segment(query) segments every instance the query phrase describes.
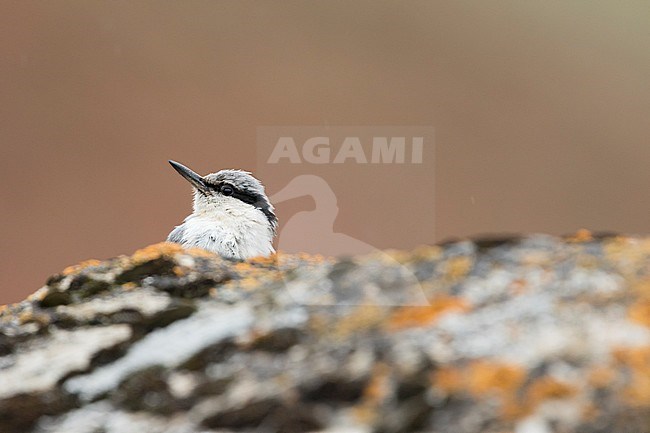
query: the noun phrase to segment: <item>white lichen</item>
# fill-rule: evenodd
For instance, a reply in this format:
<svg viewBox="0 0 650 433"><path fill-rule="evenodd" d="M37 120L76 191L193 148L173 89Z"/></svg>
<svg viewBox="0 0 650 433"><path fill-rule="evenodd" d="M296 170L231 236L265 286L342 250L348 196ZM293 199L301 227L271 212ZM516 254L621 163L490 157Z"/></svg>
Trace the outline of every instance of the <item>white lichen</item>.
<svg viewBox="0 0 650 433"><path fill-rule="evenodd" d="M134 344L124 356L113 363L99 368L91 373L86 375L75 377L65 382L64 387L68 392L79 394L81 398L88 400L114 388L125 378L134 372L156 365L172 368L182 363L204 348L214 344L226 338L241 334L252 325L254 317L251 309L247 307L219 308L206 309L198 312L188 318L174 323L165 328L157 330L149 334L143 339Z"/></svg>
<svg viewBox="0 0 650 433"><path fill-rule="evenodd" d="M16 355L9 355L5 358L14 357L11 367L0 371L0 399L9 396L24 393L32 393L52 389L58 381L70 372L83 370L88 368L93 355L104 349L109 348L132 337L129 325L112 325L112 326L93 328L83 328L71 331L53 329L49 337L34 342Z"/></svg>

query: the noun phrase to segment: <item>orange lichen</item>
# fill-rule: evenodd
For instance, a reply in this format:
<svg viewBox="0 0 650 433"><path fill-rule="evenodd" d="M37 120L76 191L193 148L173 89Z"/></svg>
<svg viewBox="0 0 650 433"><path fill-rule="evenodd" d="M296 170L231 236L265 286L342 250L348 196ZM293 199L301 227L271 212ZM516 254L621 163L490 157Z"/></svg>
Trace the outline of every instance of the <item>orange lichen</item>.
<svg viewBox="0 0 650 433"><path fill-rule="evenodd" d="M382 401L390 395L390 368L385 364L379 363L374 366L371 378L368 384L363 391L363 399L369 403L376 404Z"/></svg>
<svg viewBox="0 0 650 433"><path fill-rule="evenodd" d="M329 328L330 324L329 318L325 314L314 312L314 314L310 315L308 322L308 329L315 334L322 334L324 330L326 330Z"/></svg>
<svg viewBox="0 0 650 433"><path fill-rule="evenodd" d="M595 388L604 388L608 386L615 380L616 376L616 371L609 367L603 366L596 366L591 369L588 373L587 378L589 385Z"/></svg>
<svg viewBox="0 0 650 433"><path fill-rule="evenodd" d="M522 253L520 261L522 265L527 266L542 266L550 264L552 261L552 255L545 251L541 251L532 250L523 252Z"/></svg>
<svg viewBox="0 0 650 433"><path fill-rule="evenodd" d="M642 347L624 348L613 350L613 358L619 363L637 369L642 369L650 366L650 346L640 346Z"/></svg>
<svg viewBox="0 0 650 433"><path fill-rule="evenodd" d="M374 366L371 377L363 392L362 402L354 408L353 413L358 420L366 424L372 423L379 414L379 409L384 401L391 396L391 390L390 369L386 364L380 363Z"/></svg>
<svg viewBox="0 0 650 433"><path fill-rule="evenodd" d="M643 347L619 349L613 352L615 360L629 369L632 375L629 384L623 391L623 397L630 405L641 406L650 406L650 345Z"/></svg>
<svg viewBox="0 0 650 433"><path fill-rule="evenodd" d="M377 326L383 322L386 314L385 309L379 306L367 305L362 305L353 309L351 313L340 319L336 324L333 330L326 327L326 332L336 338L344 338L358 331L370 329Z"/></svg>
<svg viewBox="0 0 650 433"><path fill-rule="evenodd" d="M639 375L635 375L634 383L625 388L623 392L623 397L626 402L632 406L650 406L650 379L647 375L645 376L639 377Z"/></svg>
<svg viewBox="0 0 650 433"><path fill-rule="evenodd" d="M377 419L378 413L377 408L369 405L361 404L352 408L351 413L353 415L357 422L367 425L371 425Z"/></svg>
<svg viewBox="0 0 650 433"><path fill-rule="evenodd" d="M592 232L587 229L579 229L574 235L567 238L566 240L569 242L575 242L577 243L593 241L593 237Z"/></svg>
<svg viewBox="0 0 650 433"><path fill-rule="evenodd" d="M163 257L170 257L176 254L184 251L183 247L175 243L164 242L160 243L154 244L138 250L130 258L136 263L145 263Z"/></svg>
<svg viewBox="0 0 650 433"><path fill-rule="evenodd" d="M519 365L483 360L471 362L463 368L453 367L444 367L436 371L432 377L433 386L447 394L463 392L479 398L492 394L514 393L524 382L526 375L525 369Z"/></svg>
<svg viewBox="0 0 650 433"><path fill-rule="evenodd" d="M277 254L272 254L268 256L259 256L249 259L250 263L258 265L266 266L270 266L277 265L278 259Z"/></svg>
<svg viewBox="0 0 650 433"><path fill-rule="evenodd" d="M376 258L380 260L384 260L388 259L389 262L391 258L392 259L400 263L407 263L412 258L412 254L408 251L392 249L387 249L389 250L384 250L379 253L375 253L371 255L371 256Z"/></svg>
<svg viewBox="0 0 650 433"><path fill-rule="evenodd" d="M441 246L419 245L410 253L413 259L420 260L424 260L429 261L439 259L442 255L444 250Z"/></svg>
<svg viewBox="0 0 650 433"><path fill-rule="evenodd" d="M301 260L309 262L317 262L322 261L323 257L322 255L318 255L316 256L308 253L302 252L295 254L295 258L296 257Z"/></svg>
<svg viewBox="0 0 650 433"><path fill-rule="evenodd" d="M187 253L195 257L214 258L219 256L217 254L207 250L200 248L190 248L184 251Z"/></svg>
<svg viewBox="0 0 650 433"><path fill-rule="evenodd" d="M601 409L593 403L590 402L585 404L582 408L581 412L583 420L594 420L598 418L602 413Z"/></svg>
<svg viewBox="0 0 650 433"><path fill-rule="evenodd" d="M81 262L78 264L66 267L61 273L66 276L68 275L75 274L86 268L99 265L101 261L94 259L90 259Z"/></svg>
<svg viewBox="0 0 650 433"><path fill-rule="evenodd" d="M446 395L455 394L459 392L465 388L465 373L460 369L452 367L444 367L439 369L432 374L432 381L434 386L437 390L442 392Z"/></svg>
<svg viewBox="0 0 650 433"><path fill-rule="evenodd" d="M574 395L578 392L576 388L566 383L557 380L549 376L545 376L534 381L529 387L527 393L527 397L528 403L534 406L547 400L554 399L560 399L569 397Z"/></svg>
<svg viewBox="0 0 650 433"><path fill-rule="evenodd" d="M473 261L470 257L464 256L455 257L448 260L445 265L446 269L446 274L449 278L454 279L459 279L467 275L471 269L473 265Z"/></svg>
<svg viewBox="0 0 650 433"><path fill-rule="evenodd" d="M402 307L392 314L386 326L388 330L393 331L400 330L413 327L430 325L434 322L444 313L453 311L460 312L469 311L470 307L464 299L456 297L443 297L432 300L429 306Z"/></svg>
<svg viewBox="0 0 650 433"><path fill-rule="evenodd" d="M569 384L561 382L549 376L545 376L536 380L528 386L523 396L518 392L519 387L512 389L508 392L502 394L503 402L501 413L504 418L512 420L524 417L535 411L537 406L549 400L564 399L574 395L579 391Z"/></svg>
<svg viewBox="0 0 650 433"><path fill-rule="evenodd" d="M645 268L650 257L650 238L640 239L624 237L616 237L605 242L604 246L604 250L607 257L620 272L629 277L635 278L639 269Z"/></svg>
<svg viewBox="0 0 650 433"><path fill-rule="evenodd" d="M34 317L33 312L28 310L23 312L19 314L18 319L19 324L24 324L34 320Z"/></svg>
<svg viewBox="0 0 650 433"><path fill-rule="evenodd" d="M179 277L186 275L186 271L183 267L179 266L174 266L172 270L174 274L175 275Z"/></svg>
<svg viewBox="0 0 650 433"><path fill-rule="evenodd" d="M475 361L469 365L467 373L467 386L470 393L477 397L481 397L491 393L496 393L500 394L507 393L514 393L522 384L526 376L525 370L518 365L485 361Z"/></svg>
<svg viewBox="0 0 650 433"><path fill-rule="evenodd" d="M484 360L478 360L461 367L444 367L435 372L432 376L432 384L435 389L447 395L460 394L469 395L476 399L495 397L501 401L501 416L507 419L513 419L521 417L532 412L538 404L550 399L560 399L570 397L578 391L572 386L547 376L536 380L521 393L526 382L527 372L522 366L514 364Z"/></svg>
<svg viewBox="0 0 650 433"><path fill-rule="evenodd" d="M313 255L306 253L289 254L282 251L277 251L274 257L275 261L273 264L280 267L287 266L291 267L298 264L302 267L313 265L319 265L328 262L335 262L335 258L318 254Z"/></svg>
<svg viewBox="0 0 650 433"><path fill-rule="evenodd" d="M533 411L533 407L526 400L521 398L516 394L511 394L502 396L502 404L500 414L503 419L512 420L520 419L528 415Z"/></svg>
<svg viewBox="0 0 650 433"><path fill-rule="evenodd" d="M501 415L505 418L511 419L523 415L527 410L527 405L519 400L518 391L523 385L527 374L524 368L518 365L493 361L481 360L472 362L462 368L454 367L445 367L440 369L432 375L432 385L438 391L446 395L463 394L479 399L490 397L497 397L501 402Z"/></svg>
<svg viewBox="0 0 650 433"><path fill-rule="evenodd" d="M650 299L640 299L630 307L628 311L628 315L631 320L643 325L650 327Z"/></svg>
<svg viewBox="0 0 650 433"><path fill-rule="evenodd" d="M237 277L230 280L223 285L230 287L235 287L248 290L253 289L260 286L260 282L265 279L271 279L275 280L280 279L283 277L282 273L265 265L260 265L260 261L254 262L247 261L245 262L232 263L232 268L236 271Z"/></svg>
<svg viewBox="0 0 650 433"><path fill-rule="evenodd" d="M131 290L136 288L137 286L137 284L133 282L127 282L122 285L122 288L126 290Z"/></svg>
<svg viewBox="0 0 650 433"><path fill-rule="evenodd" d="M238 271L239 272L246 272L254 270L253 266L250 263L246 262L238 262L233 265L234 269Z"/></svg>
<svg viewBox="0 0 650 433"><path fill-rule="evenodd" d="M47 325L50 320L47 315L39 314L34 314L30 309L19 314L18 319L19 324L25 324L35 322L33 323L38 323L42 325Z"/></svg>
<svg viewBox="0 0 650 433"><path fill-rule="evenodd" d="M576 258L576 266L587 269L595 269L600 268L601 260L595 256L586 254L587 255L581 255Z"/></svg>
<svg viewBox="0 0 650 433"><path fill-rule="evenodd" d="M260 281L258 278L250 276L251 277L246 277L242 278L239 280L233 281L234 285L236 283L239 287L246 290L250 290L255 288L259 286L260 285Z"/></svg>
<svg viewBox="0 0 650 433"><path fill-rule="evenodd" d="M633 290L641 297L650 299L650 280L648 279L645 279L638 281L633 284Z"/></svg>

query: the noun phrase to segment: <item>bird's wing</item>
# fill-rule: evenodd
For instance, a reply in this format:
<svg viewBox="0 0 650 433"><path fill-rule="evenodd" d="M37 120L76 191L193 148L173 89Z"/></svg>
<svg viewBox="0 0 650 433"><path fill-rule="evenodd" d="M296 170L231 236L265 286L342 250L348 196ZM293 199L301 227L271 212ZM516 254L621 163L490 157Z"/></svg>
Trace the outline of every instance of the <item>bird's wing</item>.
<svg viewBox="0 0 650 433"><path fill-rule="evenodd" d="M182 243L183 238L185 229L183 225L179 225L174 228L167 238L167 242Z"/></svg>

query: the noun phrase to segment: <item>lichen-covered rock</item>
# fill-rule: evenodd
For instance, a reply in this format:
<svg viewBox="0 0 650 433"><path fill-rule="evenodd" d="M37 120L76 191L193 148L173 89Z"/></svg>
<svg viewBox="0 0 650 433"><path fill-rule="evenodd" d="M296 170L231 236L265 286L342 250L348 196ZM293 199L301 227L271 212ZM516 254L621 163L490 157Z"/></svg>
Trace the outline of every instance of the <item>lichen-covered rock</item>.
<svg viewBox="0 0 650 433"><path fill-rule="evenodd" d="M569 239L546 236L451 242L407 252L379 252L367 256L339 259L287 254L246 262L228 261L201 250L185 250L174 244L160 244L108 261L87 261L50 278L48 284L22 303L0 307L0 432L122 433L262 432L488 432L543 433L650 432L650 239L613 236L595 238L585 231Z"/></svg>

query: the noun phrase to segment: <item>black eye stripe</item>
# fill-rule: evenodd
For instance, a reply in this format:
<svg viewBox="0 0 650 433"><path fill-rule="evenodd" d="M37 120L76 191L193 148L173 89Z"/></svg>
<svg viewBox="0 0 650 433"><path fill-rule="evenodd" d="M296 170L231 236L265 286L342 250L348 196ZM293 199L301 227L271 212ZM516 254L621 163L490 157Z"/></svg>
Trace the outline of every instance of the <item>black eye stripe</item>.
<svg viewBox="0 0 650 433"><path fill-rule="evenodd" d="M212 189L218 192L223 192L224 188L229 187L233 193L229 194L229 195L242 201L246 203L254 205L262 197L253 193L245 192L236 188L232 185L228 183L220 183L215 185L211 185Z"/></svg>
<svg viewBox="0 0 650 433"><path fill-rule="evenodd" d="M236 190L235 189L233 193L231 196L249 204L254 204L256 203L258 199L255 195L246 193Z"/></svg>
<svg viewBox="0 0 650 433"><path fill-rule="evenodd" d="M267 200L261 195L255 193L242 191L236 188L231 184L227 183L220 183L215 185L211 185L212 189L220 193L224 186L228 186L232 188L232 192L229 196L237 199L243 202L253 206L263 212L269 222L274 228L277 223L277 218L271 209Z"/></svg>
<svg viewBox="0 0 650 433"><path fill-rule="evenodd" d="M221 183L211 184L209 185L210 189L211 189L217 192L221 192L224 188L230 188L233 192L238 191L232 184L220 182Z"/></svg>

